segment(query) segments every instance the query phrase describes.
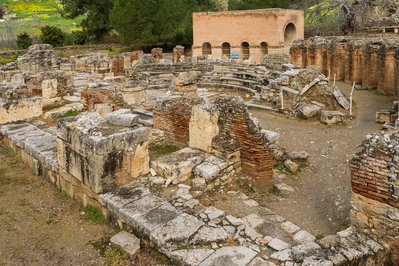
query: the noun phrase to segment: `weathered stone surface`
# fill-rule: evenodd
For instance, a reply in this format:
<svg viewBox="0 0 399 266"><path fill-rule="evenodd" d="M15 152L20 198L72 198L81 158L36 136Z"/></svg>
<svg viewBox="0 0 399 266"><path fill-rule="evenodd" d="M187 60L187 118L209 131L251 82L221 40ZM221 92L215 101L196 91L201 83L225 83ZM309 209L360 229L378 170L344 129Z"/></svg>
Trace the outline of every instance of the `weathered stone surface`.
<svg viewBox="0 0 399 266"><path fill-rule="evenodd" d="M132 258L139 252L140 248L140 239L133 235L125 231L122 231L112 237L110 241L112 247L120 248L120 249L128 253L131 258Z"/></svg>
<svg viewBox="0 0 399 266"><path fill-rule="evenodd" d="M262 237L262 234L258 233L255 229L248 224L246 224L244 230L245 235L251 239L251 240L255 240L259 237Z"/></svg>
<svg viewBox="0 0 399 266"><path fill-rule="evenodd" d="M201 266L238 266L250 264L251 260L258 254L250 248L239 246L241 247L224 247L217 250L210 256L204 261L199 265Z"/></svg>
<svg viewBox="0 0 399 266"><path fill-rule="evenodd" d="M299 168L298 164L297 164L294 162L290 160L286 160L284 163L284 165L287 169L293 173L296 173L297 172Z"/></svg>
<svg viewBox="0 0 399 266"><path fill-rule="evenodd" d="M316 237L308 232L304 230L300 230L302 231L297 232L293 237L294 240L300 243L313 242L316 240Z"/></svg>
<svg viewBox="0 0 399 266"><path fill-rule="evenodd" d="M305 258L302 264L302 266L333 266L333 263L330 261L329 261L312 256L310 257Z"/></svg>
<svg viewBox="0 0 399 266"><path fill-rule="evenodd" d="M3 124L12 122L21 121L41 116L43 114L42 107L42 99L37 97L31 97L33 98L22 99L15 101L11 101L7 102L0 99L0 125Z"/></svg>
<svg viewBox="0 0 399 266"><path fill-rule="evenodd" d="M289 152L289 157L293 160L301 160L305 161L309 158L309 154L307 152L303 151L294 151L290 153Z"/></svg>
<svg viewBox="0 0 399 266"><path fill-rule="evenodd" d="M239 226L244 224L244 221L243 220L238 218L231 215L227 215L226 218L227 221L234 226Z"/></svg>
<svg viewBox="0 0 399 266"><path fill-rule="evenodd" d="M277 238L273 238L267 245L275 250L279 251L290 248L290 245L287 243Z"/></svg>
<svg viewBox="0 0 399 266"><path fill-rule="evenodd" d="M45 98L49 99L54 98L57 96L58 92L58 83L57 79L51 79L47 80L43 80L41 87L42 87L42 97Z"/></svg>
<svg viewBox="0 0 399 266"><path fill-rule="evenodd" d="M79 112L83 110L84 109L84 105L81 103L72 103L68 104L59 108L55 109L52 110L47 112L43 115L44 119L55 118L66 114L69 112L73 111L77 111Z"/></svg>
<svg viewBox="0 0 399 266"><path fill-rule="evenodd" d="M256 258L252 260L250 264L247 266L276 266L276 264L272 262L268 261L265 260L259 257L256 257Z"/></svg>
<svg viewBox="0 0 399 266"><path fill-rule="evenodd" d="M221 159L214 156L209 156L211 157L206 158L204 162L196 167L194 171L195 176L202 178L206 178L204 179L209 182L210 181L214 180L222 171L228 167L228 163L225 161Z"/></svg>
<svg viewBox="0 0 399 266"><path fill-rule="evenodd" d="M183 182L191 177L194 167L198 165L204 160L205 156L202 152L188 148L184 148L184 149L163 157L161 157L151 162L151 167L161 176L167 179L167 183L174 182L175 184Z"/></svg>
<svg viewBox="0 0 399 266"><path fill-rule="evenodd" d="M169 253L170 257L177 260L181 262L185 265L198 265L216 251L209 249L192 249L190 250L179 250Z"/></svg>
<svg viewBox="0 0 399 266"><path fill-rule="evenodd" d="M313 253L321 248L320 246L313 242L306 242L306 243L296 246L292 247L292 257L296 260L302 261L305 257L312 255Z"/></svg>
<svg viewBox="0 0 399 266"><path fill-rule="evenodd" d="M298 107L297 111L298 109L300 116L306 119L308 119L316 116L320 114L321 110L321 107L317 105L313 104L302 104Z"/></svg>
<svg viewBox="0 0 399 266"><path fill-rule="evenodd" d="M113 109L111 105L103 103L105 104L95 104L94 107L94 111L100 114L101 117L105 117L108 114L113 112Z"/></svg>
<svg viewBox="0 0 399 266"><path fill-rule="evenodd" d="M158 245L161 249L165 249L167 247L175 245L179 245L179 243L187 243L190 237L196 233L200 227L204 225L204 223L195 217L191 215L186 214L182 214L160 227L150 232L151 240Z"/></svg>
<svg viewBox="0 0 399 266"><path fill-rule="evenodd" d="M202 150L206 152L211 152L212 148L212 142L213 138L219 134L219 130L217 122L219 118L216 110L208 109L207 106L200 105L193 107L190 121L189 126L190 137L189 138L189 147Z"/></svg>
<svg viewBox="0 0 399 266"><path fill-rule="evenodd" d="M282 182L280 183L278 183L274 185L281 193L291 193L295 191L291 186L289 186L286 184Z"/></svg>
<svg viewBox="0 0 399 266"><path fill-rule="evenodd" d="M322 247L327 248L336 247L338 246L340 242L339 238L335 235L329 235L319 240L318 242Z"/></svg>
<svg viewBox="0 0 399 266"><path fill-rule="evenodd" d="M300 229L301 228L291 222L287 221L282 223L281 222L281 226L283 230L290 234L293 234L299 231Z"/></svg>
<svg viewBox="0 0 399 266"><path fill-rule="evenodd" d="M202 212L207 215L210 221L216 224L220 223L225 216L225 212L212 206L208 207Z"/></svg>
<svg viewBox="0 0 399 266"><path fill-rule="evenodd" d="M214 242L219 242L224 241L228 238L229 234L221 227L213 227L205 226L198 230L198 231L195 235L191 241L192 243L197 244L204 244Z"/></svg>
<svg viewBox="0 0 399 266"><path fill-rule="evenodd" d="M284 262L287 261L291 261L292 259L292 255L291 257L292 252L291 249L286 249L281 251L273 253L270 257L273 259Z"/></svg>
<svg viewBox="0 0 399 266"><path fill-rule="evenodd" d="M272 131L268 130L264 130L264 129L261 131L265 138L271 143L278 141L280 137L280 134L277 132Z"/></svg>
<svg viewBox="0 0 399 266"><path fill-rule="evenodd" d="M249 215L248 215L242 218L243 221L247 223L251 226L255 228L259 226L265 222L266 220L258 215L254 213Z"/></svg>
<svg viewBox="0 0 399 266"><path fill-rule="evenodd" d="M129 127L135 126L137 125L139 120L139 116L130 112L130 110L126 109L121 109L121 110L114 112L106 114L104 118L104 121L110 124L118 126Z"/></svg>
<svg viewBox="0 0 399 266"><path fill-rule="evenodd" d="M194 189L204 191L202 190L206 190L207 186L206 187L206 182L205 178L202 178L199 177L192 179L191 183Z"/></svg>

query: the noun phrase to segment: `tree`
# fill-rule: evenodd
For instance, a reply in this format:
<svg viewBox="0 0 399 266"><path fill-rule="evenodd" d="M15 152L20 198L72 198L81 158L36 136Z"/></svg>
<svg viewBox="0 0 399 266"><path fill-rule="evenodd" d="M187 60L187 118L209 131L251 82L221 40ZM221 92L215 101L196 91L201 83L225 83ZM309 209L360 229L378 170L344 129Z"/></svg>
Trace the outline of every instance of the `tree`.
<svg viewBox="0 0 399 266"><path fill-rule="evenodd" d="M143 46L169 44L178 43L182 44L191 43L191 38L192 32L191 28L192 22L191 16L193 11L201 10L201 8L212 8L212 1L174 0L172 6L169 0L148 0L144 1L138 0L115 0L113 9L110 15L111 24L115 30L119 33L120 38L126 43L132 43L138 46Z"/></svg>
<svg viewBox="0 0 399 266"><path fill-rule="evenodd" d="M253 9L272 8L287 8L295 1L291 0L230 0L229 3L229 10L244 10Z"/></svg>
<svg viewBox="0 0 399 266"><path fill-rule="evenodd" d="M65 40L65 35L63 31L58 27L50 26L46 26L42 28L41 29L41 34L40 38L43 43L45 43L49 44L53 46L62 46Z"/></svg>
<svg viewBox="0 0 399 266"><path fill-rule="evenodd" d="M18 35L17 36L17 43L18 47L22 49L25 49L30 48L28 47L32 45L32 39L27 32L23 32Z"/></svg>
<svg viewBox="0 0 399 266"><path fill-rule="evenodd" d="M110 28L109 14L112 9L114 0L60 0L63 5L62 15L67 18L74 18L80 15L86 14L86 18L83 20L81 25L89 38L93 40L98 40L111 29Z"/></svg>

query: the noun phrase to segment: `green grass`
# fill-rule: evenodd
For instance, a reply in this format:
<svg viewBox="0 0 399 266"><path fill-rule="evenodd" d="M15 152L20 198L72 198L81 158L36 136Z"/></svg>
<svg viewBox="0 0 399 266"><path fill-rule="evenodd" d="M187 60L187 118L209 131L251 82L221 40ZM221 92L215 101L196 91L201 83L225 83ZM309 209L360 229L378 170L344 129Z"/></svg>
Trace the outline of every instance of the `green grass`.
<svg viewBox="0 0 399 266"><path fill-rule="evenodd" d="M80 112L81 111L74 110L70 110L64 114L57 117L59 119L67 118L69 117L73 117L77 116Z"/></svg>
<svg viewBox="0 0 399 266"><path fill-rule="evenodd" d="M4 65L9 63L14 62L16 61L18 57L17 55L14 55L10 57L0 56L0 65Z"/></svg>
<svg viewBox="0 0 399 266"><path fill-rule="evenodd" d="M84 213L85 211L85 219L94 223L99 224L104 224L106 223L106 219L101 210L91 205L89 205L85 208Z"/></svg>
<svg viewBox="0 0 399 266"><path fill-rule="evenodd" d="M5 3L10 7L17 16L18 20L8 20L0 24L0 39L16 39L16 36L22 32L26 32L35 38L39 37L41 32L40 29L45 26L55 26L59 27L64 31L68 33L81 29L80 24L84 17L85 16L80 16L74 19L65 19L60 15L59 10L62 7L54 0L33 0L27 3L25 1L21 0L14 2L14 0L2 0L0 3Z"/></svg>
<svg viewBox="0 0 399 266"><path fill-rule="evenodd" d="M158 144L151 146L149 149L150 153L155 157L158 157L170 154L180 149L181 148L177 145L173 144Z"/></svg>

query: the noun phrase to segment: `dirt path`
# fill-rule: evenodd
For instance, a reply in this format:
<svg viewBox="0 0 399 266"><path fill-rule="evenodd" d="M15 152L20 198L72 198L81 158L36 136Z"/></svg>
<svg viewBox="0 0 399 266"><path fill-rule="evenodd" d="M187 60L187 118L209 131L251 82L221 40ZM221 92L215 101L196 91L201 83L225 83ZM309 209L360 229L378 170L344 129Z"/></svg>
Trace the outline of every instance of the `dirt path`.
<svg viewBox="0 0 399 266"><path fill-rule="evenodd" d="M109 238L116 232L104 224L96 224L87 220L82 215L83 208L76 202L66 196L41 177L33 176L30 169L24 164L15 155L2 145L0 140L0 265L142 265L161 265L163 258L144 246L135 260L131 262L126 255L109 247Z"/></svg>
<svg viewBox="0 0 399 266"><path fill-rule="evenodd" d="M351 195L350 176L348 161L357 150L357 146L361 144L367 134L378 131L380 127L375 122L375 112L382 109L390 109L393 98L379 95L374 91L355 91L354 98L356 102L356 119L347 124L328 127L317 122L301 121L293 120L269 113L253 111L254 115L260 120L263 128L281 133L280 144L289 151L295 151L306 150L310 155L309 166L296 176L287 178L284 182L292 186L296 192L284 197L269 197L265 199L264 205L286 217L290 220L318 235L331 234L345 228L349 223L350 199ZM350 85L343 83L338 83L344 94L349 95Z"/></svg>

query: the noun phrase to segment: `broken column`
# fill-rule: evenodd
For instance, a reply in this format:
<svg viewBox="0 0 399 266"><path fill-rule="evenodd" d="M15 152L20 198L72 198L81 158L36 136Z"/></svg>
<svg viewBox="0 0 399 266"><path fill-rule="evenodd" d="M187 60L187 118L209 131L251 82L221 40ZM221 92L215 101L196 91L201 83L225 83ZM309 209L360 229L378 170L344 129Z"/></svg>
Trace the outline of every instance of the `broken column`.
<svg viewBox="0 0 399 266"><path fill-rule="evenodd" d="M305 45L303 40L295 40L293 44L290 49L291 61L291 63L300 67L301 68L305 68L307 64L306 65L307 49Z"/></svg>
<svg viewBox="0 0 399 266"><path fill-rule="evenodd" d="M161 48L154 48L151 50L151 54L154 58L154 59L158 60L163 59L163 49Z"/></svg>
<svg viewBox="0 0 399 266"><path fill-rule="evenodd" d="M399 132L391 134L379 134L369 135L361 146L361 151L354 156L350 163L352 186L352 201L351 220L353 225L362 231L385 240L391 240L396 239L399 234L399 186L398 177L399 169L398 165L399 159Z"/></svg>
<svg viewBox="0 0 399 266"><path fill-rule="evenodd" d="M184 55L184 47L179 45L177 46L173 49L173 62L174 64L178 64L180 62L180 58Z"/></svg>

